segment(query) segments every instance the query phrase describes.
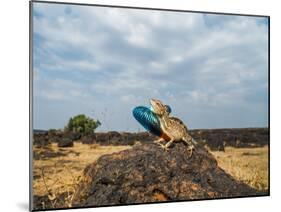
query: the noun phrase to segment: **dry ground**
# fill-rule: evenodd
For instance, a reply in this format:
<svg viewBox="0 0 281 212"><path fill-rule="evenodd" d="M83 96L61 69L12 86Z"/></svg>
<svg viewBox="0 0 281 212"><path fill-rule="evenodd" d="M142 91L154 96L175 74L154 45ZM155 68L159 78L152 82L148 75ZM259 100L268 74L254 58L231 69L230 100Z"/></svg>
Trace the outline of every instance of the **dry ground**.
<svg viewBox="0 0 281 212"><path fill-rule="evenodd" d="M37 154L37 159L33 161L34 174L33 187L33 195L40 196L48 195L48 197L56 206L57 197L64 193L66 197L64 200L66 206L71 207L71 200L74 195L76 186L85 167L89 164L97 160L101 156L105 154L109 154L130 148L132 146L100 146L96 144L90 145L78 143L74 143L74 147L66 148L58 148L56 143L47 147L41 148L34 147L34 155ZM219 152L213 151L212 153L217 159L220 167L238 180L240 180L253 187L263 191L268 189L268 147L256 148L233 148L227 147L225 152Z"/></svg>
<svg viewBox="0 0 281 212"><path fill-rule="evenodd" d="M218 162L219 166L231 175L238 180L243 182L259 190L264 191L268 190L268 146L263 147L251 148L240 148L226 147L225 152L215 151L211 152L216 158Z"/></svg>
<svg viewBox="0 0 281 212"><path fill-rule="evenodd" d="M33 167L34 171L33 180L33 195L42 196L47 194L50 200L54 200L63 193L68 193L68 200L69 204L71 203L71 199L75 191L75 188L85 167L89 164L97 160L101 156L105 154L109 154L130 148L130 146L100 146L96 144L89 145L75 142L74 147L64 148L58 148L56 144L52 144L46 148L34 148L34 153L38 153L39 157L42 157L38 160L33 160ZM50 157L45 157L47 153L52 153ZM61 154L58 156L52 156L56 154ZM70 207L72 205L67 205Z"/></svg>

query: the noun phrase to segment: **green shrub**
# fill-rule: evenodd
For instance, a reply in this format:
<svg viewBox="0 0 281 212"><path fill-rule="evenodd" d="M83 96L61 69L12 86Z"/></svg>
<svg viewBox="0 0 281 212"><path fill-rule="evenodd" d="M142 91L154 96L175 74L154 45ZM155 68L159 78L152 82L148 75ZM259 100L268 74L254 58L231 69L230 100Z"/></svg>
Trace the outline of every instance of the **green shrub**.
<svg viewBox="0 0 281 212"><path fill-rule="evenodd" d="M85 114L80 114L78 115L70 118L70 119L65 129L65 130L75 132L80 133L83 135L90 135L88 134L94 133L95 129L101 125L101 122L98 120L96 121L93 119L84 115Z"/></svg>

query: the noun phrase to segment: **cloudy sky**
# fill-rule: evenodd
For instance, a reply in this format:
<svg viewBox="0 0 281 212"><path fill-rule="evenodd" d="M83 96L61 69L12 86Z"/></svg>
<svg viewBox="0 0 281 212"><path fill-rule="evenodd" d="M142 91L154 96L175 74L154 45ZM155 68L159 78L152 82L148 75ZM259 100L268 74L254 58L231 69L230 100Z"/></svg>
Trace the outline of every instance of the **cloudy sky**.
<svg viewBox="0 0 281 212"><path fill-rule="evenodd" d="M189 128L211 128L264 127L268 126L268 24L266 18L258 17L232 16L208 14L190 13L81 6L39 3L33 3L34 41L33 45L34 67L34 129L63 128L70 117L82 113L100 120L102 124L98 131L116 130L121 131L138 131L143 129L134 119L132 115L132 109L139 105L149 105L149 98L156 98L171 106L173 115L182 119Z"/></svg>

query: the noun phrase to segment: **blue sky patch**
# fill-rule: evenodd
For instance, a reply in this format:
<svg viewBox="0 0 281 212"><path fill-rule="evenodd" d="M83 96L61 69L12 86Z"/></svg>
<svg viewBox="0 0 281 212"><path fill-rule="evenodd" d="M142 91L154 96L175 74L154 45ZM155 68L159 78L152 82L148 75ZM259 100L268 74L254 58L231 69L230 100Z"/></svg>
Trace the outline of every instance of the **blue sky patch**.
<svg viewBox="0 0 281 212"><path fill-rule="evenodd" d="M171 115L181 118L189 128L220 128L253 127L268 127L268 18L243 16L171 12L114 8L81 6L57 4L46 4L36 2L33 8L34 32L34 129L63 128L70 117L82 113L100 120L102 124L98 131L116 130L121 131L139 131L144 129L133 119L132 112L133 108L140 105L149 105L149 98L157 98L170 105L173 111Z"/></svg>

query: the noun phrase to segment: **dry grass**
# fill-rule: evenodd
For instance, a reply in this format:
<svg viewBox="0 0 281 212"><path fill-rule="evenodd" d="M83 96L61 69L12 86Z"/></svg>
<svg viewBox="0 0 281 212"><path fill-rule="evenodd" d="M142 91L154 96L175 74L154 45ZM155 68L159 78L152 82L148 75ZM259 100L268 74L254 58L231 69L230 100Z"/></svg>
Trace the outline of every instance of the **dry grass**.
<svg viewBox="0 0 281 212"><path fill-rule="evenodd" d="M52 144L46 148L34 148L34 152L39 153L39 156L46 152L57 153L62 153L62 155L57 157L53 157L42 159L37 160L33 160L34 173L33 188L33 195L43 196L48 194L48 198L51 202L54 207L58 204L59 199L57 199L61 194L65 194L64 205L66 207L71 207L71 200L75 192L76 186L85 167L89 164L97 160L101 155L109 154L130 148L130 146L102 146L95 144L90 145L78 143L74 143L74 147L66 148L58 148L56 144Z"/></svg>
<svg viewBox="0 0 281 212"><path fill-rule="evenodd" d="M225 152L215 151L211 152L216 158L218 162L219 166L231 175L238 180L243 182L259 190L264 191L268 190L268 148L266 145L265 147L253 148L238 148L226 147Z"/></svg>

